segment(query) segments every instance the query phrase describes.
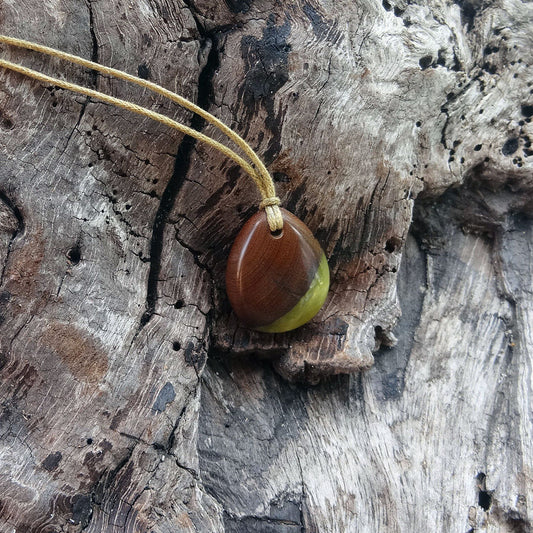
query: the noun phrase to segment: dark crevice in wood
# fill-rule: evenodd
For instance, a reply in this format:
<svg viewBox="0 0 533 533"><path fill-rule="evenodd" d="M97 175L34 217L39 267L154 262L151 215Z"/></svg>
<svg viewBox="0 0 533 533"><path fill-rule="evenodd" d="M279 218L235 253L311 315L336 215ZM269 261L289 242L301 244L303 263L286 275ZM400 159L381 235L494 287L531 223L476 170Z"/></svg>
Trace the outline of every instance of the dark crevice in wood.
<svg viewBox="0 0 533 533"><path fill-rule="evenodd" d="M68 250L66 254L67 258L72 265L77 265L81 260L81 250L80 245L81 244L77 243L75 245Z"/></svg>
<svg viewBox="0 0 533 533"><path fill-rule="evenodd" d="M3 202L9 210L10 210L16 221L16 226L13 230L7 249L7 252L2 266L2 270L0 274L0 288L3 284L6 270L13 243L18 236L23 234L25 230L25 225L23 216L21 211L8 195L1 191L0 192L0 202Z"/></svg>
<svg viewBox="0 0 533 533"><path fill-rule="evenodd" d="M17 222L17 227L13 234L13 238L23 233L25 229L25 225L23 216L21 211L13 201L7 194L0 190L0 199L12 212Z"/></svg>
<svg viewBox="0 0 533 533"><path fill-rule="evenodd" d="M380 348L374 353L375 365L376 392L379 398L384 401L397 400L402 397L405 387L405 378L415 340L415 333L419 325L423 307L424 293L418 288L427 286L427 256L421 248L419 241L420 237L415 231L411 231L404 248L397 281L398 299L402 312L401 316L392 332L397 339L397 343L393 346L387 346L387 340L380 339ZM380 337L385 336L385 331L380 331Z"/></svg>
<svg viewBox="0 0 533 533"><path fill-rule="evenodd" d="M140 329L148 323L155 311L156 302L158 297L158 283L161 266L161 258L163 250L164 232L170 214L173 208L177 197L186 178L190 166L192 153L196 145L196 140L186 135L179 145L175 160L174 172L163 192L153 225L152 236L150 244L150 267L148 277L146 299L146 310L141 318ZM203 47L210 46L207 61L198 78L198 92L197 105L203 108L208 108L212 92L212 81L219 64L218 50L216 44L216 36L213 31L203 36ZM199 132L205 127L205 120L198 115L194 115L189 126Z"/></svg>
<svg viewBox="0 0 533 533"><path fill-rule="evenodd" d="M304 472L301 463L299 455L297 455L298 466L299 470L301 485L301 489L299 507L299 513L300 533L306 533L307 529L305 523L306 525L305 515L307 495L306 486L304 476Z"/></svg>
<svg viewBox="0 0 533 533"><path fill-rule="evenodd" d="M92 0L87 0L89 12L90 31L92 42L91 61L98 62L99 56L98 50L99 48L98 41L96 36L95 27L94 15L92 5ZM98 76L98 71L92 71L92 81L94 85L96 85Z"/></svg>
<svg viewBox="0 0 533 533"><path fill-rule="evenodd" d="M270 531L274 531L277 526L282 527L281 531L285 533L305 533L306 529L301 523L289 520L279 519L263 516L248 515L242 516L235 515L224 509L224 524L227 533L248 533L252 531L258 533Z"/></svg>
<svg viewBox="0 0 533 533"><path fill-rule="evenodd" d="M198 10L195 5L193 0L183 0L183 2L189 11L193 18L195 22L197 28L198 34L201 38L205 38L206 34L204 25L202 24L199 17Z"/></svg>
<svg viewBox="0 0 533 533"><path fill-rule="evenodd" d="M94 18L91 0L87 0L87 5L89 12L89 17L90 33L92 42L91 57L91 61L98 62L98 44L94 28ZM65 152L74 134L78 129L85 114L88 105L91 101L91 97L86 96L82 104L78 118L67 139L63 153ZM91 83L96 90L97 87L98 72L91 69L90 74Z"/></svg>
<svg viewBox="0 0 533 533"><path fill-rule="evenodd" d="M478 506L482 508L484 511L488 511L492 504L492 492L486 490L486 475L481 471L476 477L477 481L478 491Z"/></svg>
<svg viewBox="0 0 533 533"><path fill-rule="evenodd" d="M189 394L186 399L183 407L174 424L166 444L164 447L166 453L172 455L172 450L175 444L176 432L182 419L187 409L191 404L191 399L195 397L197 392L197 385Z"/></svg>
<svg viewBox="0 0 533 533"><path fill-rule="evenodd" d="M444 149L447 150L446 137L446 131L449 123L450 117L448 110L448 109L445 104L440 109L441 113L445 113L445 122L442 128L441 133L441 137L440 141Z"/></svg>

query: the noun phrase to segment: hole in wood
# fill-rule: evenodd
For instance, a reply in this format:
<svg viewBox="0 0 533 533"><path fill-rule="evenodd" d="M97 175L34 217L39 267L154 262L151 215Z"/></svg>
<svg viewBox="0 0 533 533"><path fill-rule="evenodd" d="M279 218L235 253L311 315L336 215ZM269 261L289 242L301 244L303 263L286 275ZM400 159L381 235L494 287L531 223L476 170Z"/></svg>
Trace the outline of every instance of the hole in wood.
<svg viewBox="0 0 533 533"><path fill-rule="evenodd" d="M391 238L387 240L385 246L385 250L390 253L394 252L400 247L401 243L400 239L396 237L391 237Z"/></svg>
<svg viewBox="0 0 533 533"><path fill-rule="evenodd" d="M480 489L478 499L478 504L483 510L487 511L490 509L492 502L492 497L490 493L486 491Z"/></svg>
<svg viewBox="0 0 533 533"><path fill-rule="evenodd" d="M81 250L79 246L80 245L75 245L67 251L66 255L69 262L73 264L73 265L77 265L80 262L81 258Z"/></svg>

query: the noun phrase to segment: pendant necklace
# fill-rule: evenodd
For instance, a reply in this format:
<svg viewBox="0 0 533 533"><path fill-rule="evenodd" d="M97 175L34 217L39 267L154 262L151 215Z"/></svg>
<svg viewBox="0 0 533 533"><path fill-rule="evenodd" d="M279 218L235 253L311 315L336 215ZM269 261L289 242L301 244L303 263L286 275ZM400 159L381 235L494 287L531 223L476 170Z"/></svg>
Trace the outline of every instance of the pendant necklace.
<svg viewBox="0 0 533 533"><path fill-rule="evenodd" d="M237 317L244 326L259 331L273 333L286 332L302 326L313 318L325 302L329 288L329 269L325 255L320 245L306 225L297 217L281 207L270 174L256 153L242 137L211 114L185 98L154 83L112 68L51 48L28 41L0 35L0 43L46 54L138 85L163 96L200 116L224 133L243 152L243 157L225 145L200 132L158 113L136 104L78 85L55 78L0 58L0 66L49 84L87 96L153 119L209 145L237 163L254 180L262 199L259 205L259 211L248 220L238 234L231 248L226 269L226 291L231 305Z"/></svg>

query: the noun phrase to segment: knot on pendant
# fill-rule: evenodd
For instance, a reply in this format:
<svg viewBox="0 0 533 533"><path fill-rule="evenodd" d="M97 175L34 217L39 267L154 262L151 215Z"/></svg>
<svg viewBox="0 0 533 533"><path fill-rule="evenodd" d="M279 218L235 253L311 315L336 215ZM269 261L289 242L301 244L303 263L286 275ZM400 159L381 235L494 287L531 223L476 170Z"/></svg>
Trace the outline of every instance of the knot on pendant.
<svg viewBox="0 0 533 533"><path fill-rule="evenodd" d="M260 209L264 209L267 218L268 224L272 233L281 231L283 228L283 220L281 212L279 206L281 202L279 198L275 196L263 198L259 206Z"/></svg>
<svg viewBox="0 0 533 533"><path fill-rule="evenodd" d="M279 198L274 196L275 197L270 197L264 198L261 202L259 206L260 209L265 209L266 207L273 206L279 206L281 202Z"/></svg>

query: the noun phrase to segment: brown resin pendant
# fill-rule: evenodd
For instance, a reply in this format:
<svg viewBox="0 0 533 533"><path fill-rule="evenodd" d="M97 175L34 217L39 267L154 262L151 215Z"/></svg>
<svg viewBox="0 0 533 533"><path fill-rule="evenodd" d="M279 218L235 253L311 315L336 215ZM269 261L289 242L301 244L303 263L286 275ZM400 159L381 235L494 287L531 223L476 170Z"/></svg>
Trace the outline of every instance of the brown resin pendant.
<svg viewBox="0 0 533 533"><path fill-rule="evenodd" d="M265 332L280 332L292 330L311 320L322 306L326 298L329 287L329 270L324 252L311 232L303 222L285 209L281 209L284 224L281 235L275 236L270 231L265 212L261 211L249 219L237 236L229 256L226 274L226 286L228 297L237 317L248 327Z"/></svg>

